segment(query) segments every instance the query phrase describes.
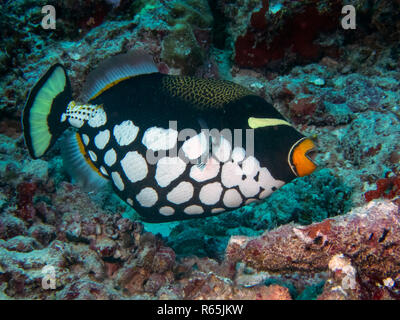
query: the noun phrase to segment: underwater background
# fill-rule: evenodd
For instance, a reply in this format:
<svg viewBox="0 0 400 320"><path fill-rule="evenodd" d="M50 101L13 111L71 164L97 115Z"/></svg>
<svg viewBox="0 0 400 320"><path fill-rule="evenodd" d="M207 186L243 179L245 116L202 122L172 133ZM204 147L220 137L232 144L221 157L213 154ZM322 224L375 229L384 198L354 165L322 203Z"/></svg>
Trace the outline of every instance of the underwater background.
<svg viewBox="0 0 400 320"><path fill-rule="evenodd" d="M0 299L400 299L400 0L308 0L300 1L278 0L34 0L1 1L0 9ZM27 95L37 80L52 64L61 63L67 68L75 97L79 95L87 74L106 58L138 48L150 52L162 73L229 80L242 85L266 99L305 135L315 137L319 152L317 159L320 166L314 173L285 185L264 201L213 217L177 222L153 224L142 222L138 214L111 192L86 193L73 183L63 167L59 142L43 159L31 160L22 135L21 115ZM56 29L43 29L42 24L44 5L53 5L56 10ZM343 29L342 20L347 14L341 11L346 4L356 9L356 29Z"/></svg>

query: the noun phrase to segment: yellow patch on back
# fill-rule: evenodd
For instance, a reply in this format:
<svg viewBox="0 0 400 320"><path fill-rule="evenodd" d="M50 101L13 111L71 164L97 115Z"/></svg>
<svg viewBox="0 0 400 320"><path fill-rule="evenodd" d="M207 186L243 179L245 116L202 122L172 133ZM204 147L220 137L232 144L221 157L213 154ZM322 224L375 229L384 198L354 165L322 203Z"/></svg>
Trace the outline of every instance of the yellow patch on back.
<svg viewBox="0 0 400 320"><path fill-rule="evenodd" d="M162 87L166 89L171 96L180 98L186 101L197 105L202 108L221 108L226 104L248 95L256 95L249 90L237 84L225 80L207 79L201 79L185 76L169 76L163 78Z"/></svg>
<svg viewBox="0 0 400 320"><path fill-rule="evenodd" d="M281 119L271 118L259 118L249 117L248 120L248 124L250 128L254 129L262 127L271 126L282 125L286 125L291 126L291 124L286 121Z"/></svg>

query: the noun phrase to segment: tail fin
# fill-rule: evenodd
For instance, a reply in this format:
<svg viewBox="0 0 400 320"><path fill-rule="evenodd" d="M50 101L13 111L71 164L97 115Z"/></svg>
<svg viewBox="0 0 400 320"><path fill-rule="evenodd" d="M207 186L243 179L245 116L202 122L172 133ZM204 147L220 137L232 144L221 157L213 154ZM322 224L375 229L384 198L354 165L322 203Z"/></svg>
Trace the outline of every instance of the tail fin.
<svg viewBox="0 0 400 320"><path fill-rule="evenodd" d="M67 122L62 122L61 117L63 113L72 99L71 86L66 72L64 68L60 63L52 66L40 80L36 84L31 91L27 100L23 113L23 124L25 141L31 156L35 159L44 155L50 148L68 126Z"/></svg>

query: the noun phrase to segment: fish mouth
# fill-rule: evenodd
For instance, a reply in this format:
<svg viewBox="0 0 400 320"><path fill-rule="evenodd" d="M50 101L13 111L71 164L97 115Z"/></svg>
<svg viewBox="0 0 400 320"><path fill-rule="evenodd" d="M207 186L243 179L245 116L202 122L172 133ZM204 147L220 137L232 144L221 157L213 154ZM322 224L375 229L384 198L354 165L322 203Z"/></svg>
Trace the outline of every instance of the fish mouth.
<svg viewBox="0 0 400 320"><path fill-rule="evenodd" d="M288 158L288 162L291 169L294 174L298 177L302 177L310 174L315 171L318 166L315 159L316 159L317 150L316 146L313 141L309 138L304 137L296 142L292 147L289 153Z"/></svg>
<svg viewBox="0 0 400 320"><path fill-rule="evenodd" d="M314 147L306 151L305 156L308 160L312 162L315 166L318 166L318 162L317 164L316 159L318 152L317 148L314 145Z"/></svg>

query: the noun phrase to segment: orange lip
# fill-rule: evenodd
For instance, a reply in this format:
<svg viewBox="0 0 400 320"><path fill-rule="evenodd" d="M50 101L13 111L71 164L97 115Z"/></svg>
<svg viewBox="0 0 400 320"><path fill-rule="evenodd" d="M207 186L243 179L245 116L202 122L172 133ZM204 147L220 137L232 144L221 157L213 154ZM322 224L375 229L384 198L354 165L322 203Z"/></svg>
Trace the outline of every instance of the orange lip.
<svg viewBox="0 0 400 320"><path fill-rule="evenodd" d="M315 150L315 145L311 139L306 138L299 143L294 149L292 153L292 162L296 170L298 176L301 177L311 174L317 167L315 163L309 158L307 154Z"/></svg>

